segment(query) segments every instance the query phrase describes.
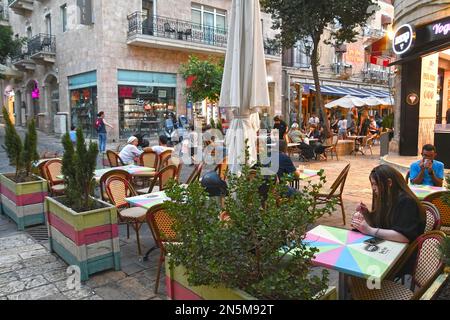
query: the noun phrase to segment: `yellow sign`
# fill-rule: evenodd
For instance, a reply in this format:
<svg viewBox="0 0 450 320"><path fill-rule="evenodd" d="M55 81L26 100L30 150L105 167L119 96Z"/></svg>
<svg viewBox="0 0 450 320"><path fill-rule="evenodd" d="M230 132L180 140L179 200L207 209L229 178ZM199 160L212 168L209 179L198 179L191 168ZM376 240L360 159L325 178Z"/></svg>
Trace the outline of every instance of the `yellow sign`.
<svg viewBox="0 0 450 320"><path fill-rule="evenodd" d="M420 97L420 118L432 118L436 116L437 89L438 81L438 74L439 54L437 53L422 58L421 88Z"/></svg>

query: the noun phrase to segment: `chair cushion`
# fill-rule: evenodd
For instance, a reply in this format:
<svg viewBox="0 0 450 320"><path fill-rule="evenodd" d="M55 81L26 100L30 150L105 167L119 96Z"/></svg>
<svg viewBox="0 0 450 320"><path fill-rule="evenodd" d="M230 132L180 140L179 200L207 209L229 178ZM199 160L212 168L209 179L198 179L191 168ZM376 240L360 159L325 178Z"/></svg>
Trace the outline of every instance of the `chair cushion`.
<svg viewBox="0 0 450 320"><path fill-rule="evenodd" d="M404 286L395 282L386 280L381 282L380 287L382 289L368 289L367 284L367 279L358 278L354 277L350 277L349 280L351 294L353 299L358 300L411 300L413 296L413 292Z"/></svg>
<svg viewBox="0 0 450 320"><path fill-rule="evenodd" d="M141 220L145 220L145 218L147 210L143 208L139 207L131 207L133 208L128 208L120 211L119 214L122 218L126 219Z"/></svg>

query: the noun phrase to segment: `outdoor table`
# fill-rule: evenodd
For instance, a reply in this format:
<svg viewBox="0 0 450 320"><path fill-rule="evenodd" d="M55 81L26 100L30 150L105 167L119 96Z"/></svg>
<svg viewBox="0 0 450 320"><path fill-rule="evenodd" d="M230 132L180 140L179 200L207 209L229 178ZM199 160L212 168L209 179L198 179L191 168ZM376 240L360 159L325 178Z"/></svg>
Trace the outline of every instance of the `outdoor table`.
<svg viewBox="0 0 450 320"><path fill-rule="evenodd" d="M311 144L313 141L313 144L319 141L319 139L315 138L309 138L308 140L308 144Z"/></svg>
<svg viewBox="0 0 450 320"><path fill-rule="evenodd" d="M33 162L32 166L36 168L38 168L42 163L52 160L62 160L62 159L58 157L56 158L50 158L40 159Z"/></svg>
<svg viewBox="0 0 450 320"><path fill-rule="evenodd" d="M410 184L409 186L412 192L416 195L419 200L423 200L427 196L436 192L444 191L448 191L448 189L444 187L440 187L425 185Z"/></svg>
<svg viewBox="0 0 450 320"><path fill-rule="evenodd" d="M113 170L124 170L128 172L129 174L133 175L137 175L145 173L153 172L156 170L153 168L148 167L133 165L128 165L124 166L121 166L102 169L98 169L94 171L94 177L96 182L99 183L101 176L107 172ZM65 177L62 175L57 176L58 179L62 179Z"/></svg>
<svg viewBox="0 0 450 320"><path fill-rule="evenodd" d="M354 153L360 152L362 155L366 155L365 154L361 147L362 141L361 142L358 140L361 140L365 138L367 136L347 136L347 138L355 140L354 141L354 148L350 154L350 155Z"/></svg>
<svg viewBox="0 0 450 320"><path fill-rule="evenodd" d="M298 190L300 186L300 181L307 181L312 179L313 178L318 177L318 174L320 170L306 169L299 171L299 169L297 169L297 172L299 172L299 177L295 176L294 180L291 183L291 187L292 187Z"/></svg>
<svg viewBox="0 0 450 320"><path fill-rule="evenodd" d="M349 275L367 279L372 283L382 281L408 247L409 244L384 240L380 243L376 245L371 245L363 242L374 237L350 230L320 225L306 233L304 241L307 246L314 247L319 250L312 261L314 265L324 267L330 269L339 271L339 295L340 299L345 299L347 290L346 285L346 276Z"/></svg>

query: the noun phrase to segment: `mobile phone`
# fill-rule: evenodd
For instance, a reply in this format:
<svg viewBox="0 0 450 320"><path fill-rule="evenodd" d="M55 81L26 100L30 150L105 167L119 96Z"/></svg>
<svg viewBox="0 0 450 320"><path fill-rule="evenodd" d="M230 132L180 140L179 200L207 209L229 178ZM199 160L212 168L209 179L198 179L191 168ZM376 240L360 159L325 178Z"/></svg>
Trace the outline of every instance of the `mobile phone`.
<svg viewBox="0 0 450 320"><path fill-rule="evenodd" d="M368 239L363 242L366 244L377 245L383 242L384 240L385 239L377 238L373 237L373 238Z"/></svg>

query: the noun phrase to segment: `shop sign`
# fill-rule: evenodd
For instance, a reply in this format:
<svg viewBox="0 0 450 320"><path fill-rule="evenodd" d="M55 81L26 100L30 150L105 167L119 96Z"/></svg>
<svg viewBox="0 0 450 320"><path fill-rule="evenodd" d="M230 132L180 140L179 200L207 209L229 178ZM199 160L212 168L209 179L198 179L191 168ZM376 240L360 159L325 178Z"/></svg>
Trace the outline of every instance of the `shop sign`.
<svg viewBox="0 0 450 320"><path fill-rule="evenodd" d="M415 33L412 26L408 24L407 24L400 26L396 31L394 35L393 42L393 50L397 55L401 55L409 51L413 45L415 37Z"/></svg>
<svg viewBox="0 0 450 320"><path fill-rule="evenodd" d="M430 37L429 41L433 41L448 38L450 38L450 19L448 19L443 21L434 23L428 26L427 27Z"/></svg>
<svg viewBox="0 0 450 320"><path fill-rule="evenodd" d="M415 93L411 93L407 96L406 100L407 104L413 106L417 104L419 100L419 98L417 94Z"/></svg>
<svg viewBox="0 0 450 320"><path fill-rule="evenodd" d="M119 87L119 98L132 98L133 94L133 88L131 87L126 86L123 86Z"/></svg>

